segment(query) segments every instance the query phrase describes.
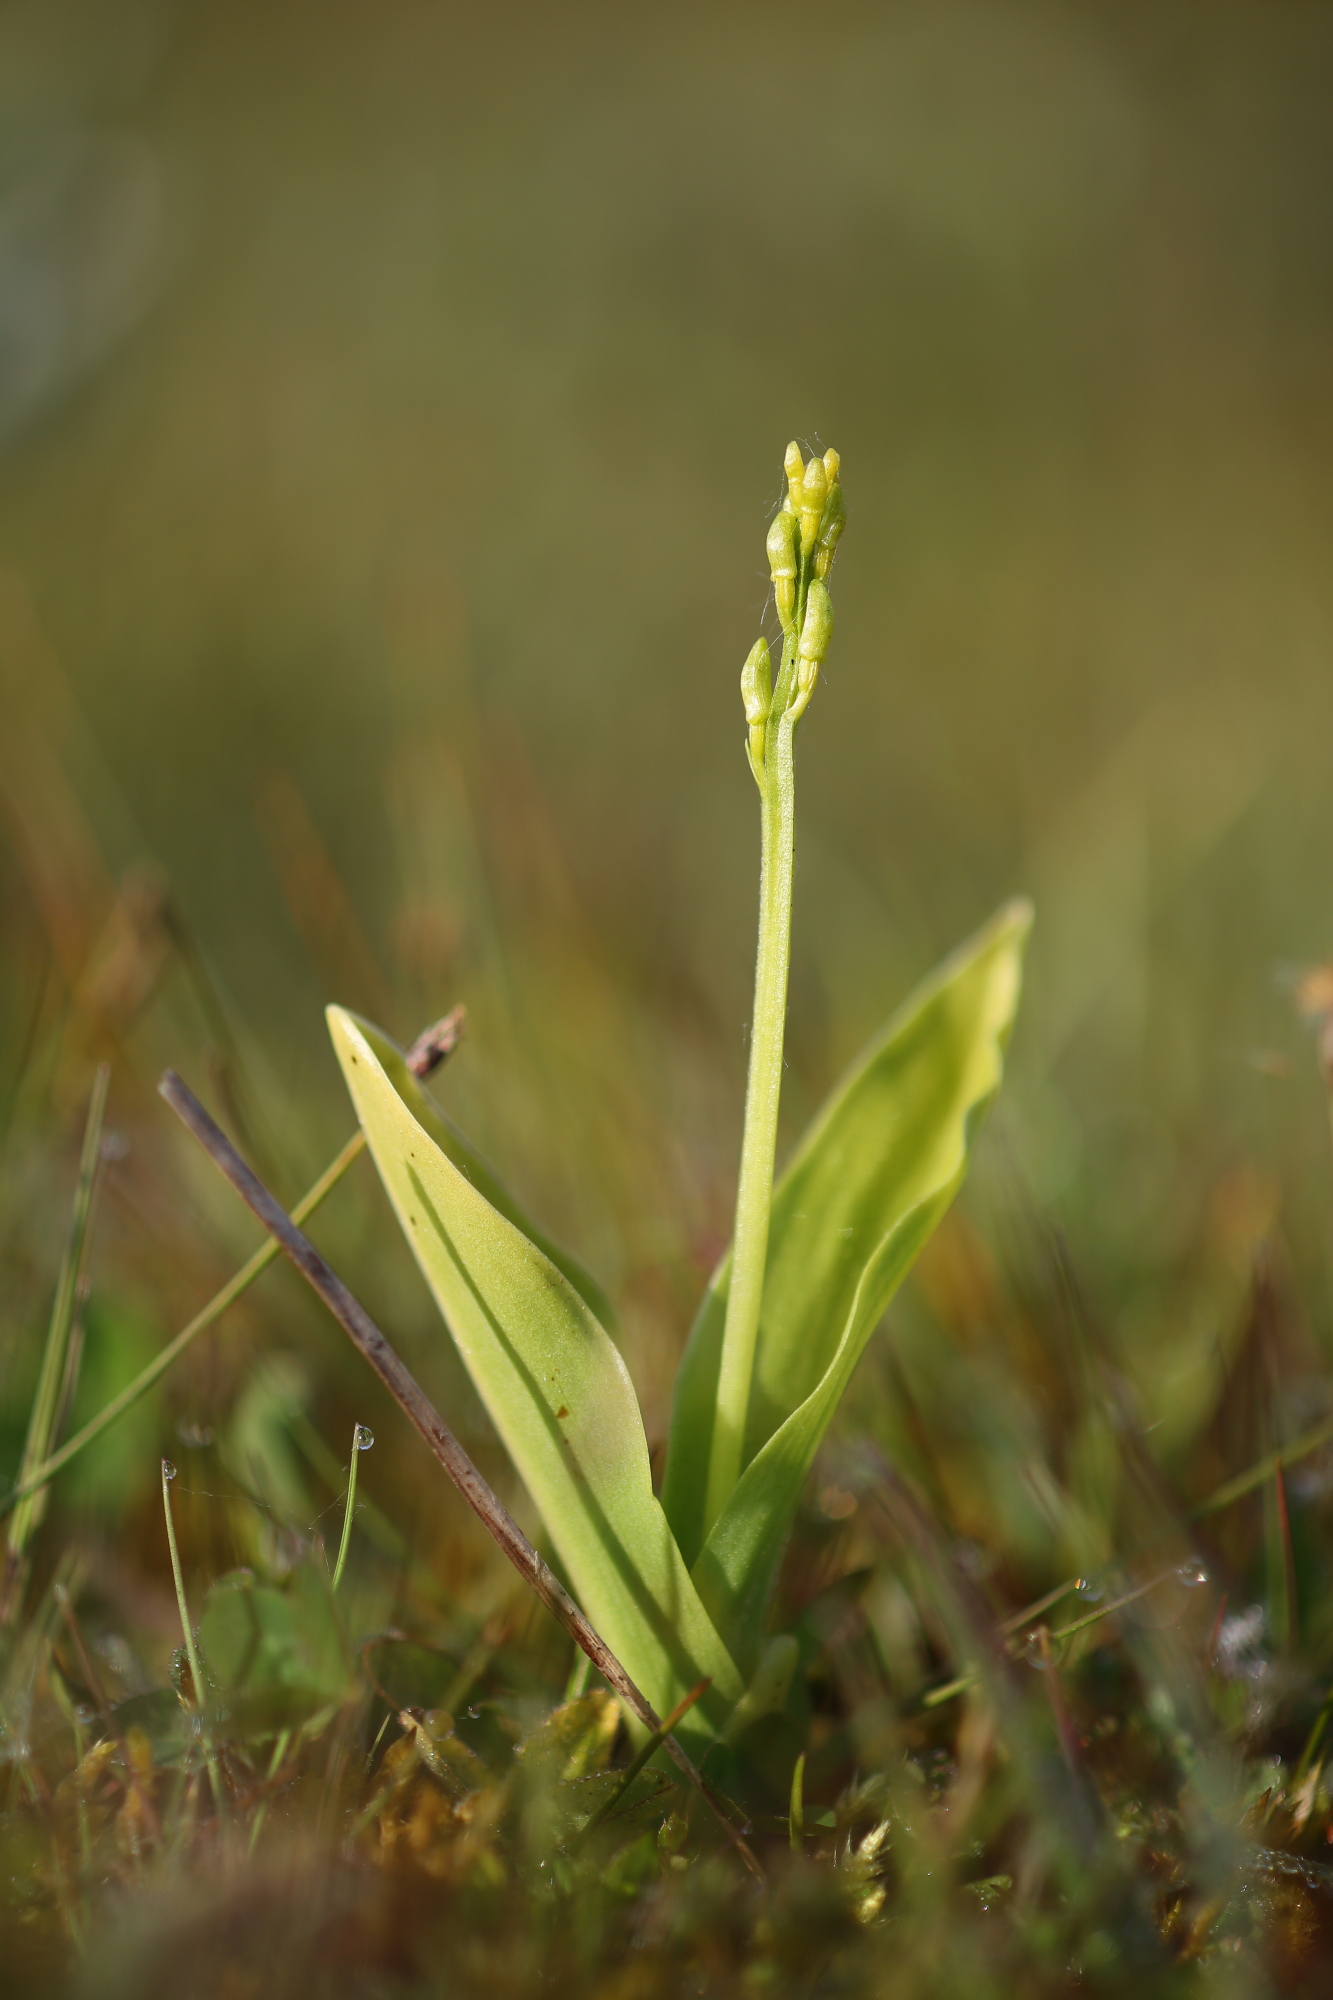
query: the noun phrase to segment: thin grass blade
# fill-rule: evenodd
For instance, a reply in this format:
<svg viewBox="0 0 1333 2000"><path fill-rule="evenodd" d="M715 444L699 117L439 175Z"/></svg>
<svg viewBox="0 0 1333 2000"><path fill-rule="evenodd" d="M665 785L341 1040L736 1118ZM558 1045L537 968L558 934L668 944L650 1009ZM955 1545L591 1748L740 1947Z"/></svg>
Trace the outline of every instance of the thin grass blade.
<svg viewBox="0 0 1333 2000"><path fill-rule="evenodd" d="M69 1229L66 1239L18 1479L21 1487L50 1455L60 1417L72 1391L71 1346L76 1311L84 1279L101 1157L102 1132L110 1080L110 1065L100 1064L96 1072L89 1105ZM49 1487L36 1485L14 1510L8 1529L7 1601L31 1539L45 1513Z"/></svg>

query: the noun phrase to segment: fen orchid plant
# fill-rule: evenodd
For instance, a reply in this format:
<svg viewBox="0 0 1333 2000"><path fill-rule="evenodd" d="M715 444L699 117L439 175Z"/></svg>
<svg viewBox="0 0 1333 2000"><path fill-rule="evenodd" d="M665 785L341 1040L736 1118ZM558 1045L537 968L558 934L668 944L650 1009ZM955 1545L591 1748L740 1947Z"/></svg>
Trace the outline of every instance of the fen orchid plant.
<svg viewBox="0 0 1333 2000"><path fill-rule="evenodd" d="M385 1034L341 1008L329 1009L330 1032L364 1133L391 1201L468 1371L539 1513L559 1561L586 1614L661 1716L706 1678L710 1685L677 1731L698 1750L782 1701L795 1661L795 1641L766 1631L769 1602L802 1485L852 1372L887 1303L961 1184L974 1120L997 1088L1018 994L1029 907L1011 903L960 948L907 1000L834 1088L774 1184L793 892L796 730L818 686L834 623L828 580L846 516L837 453L805 458L794 442L785 453L786 492L766 539L782 645L775 674L767 640L757 640L741 671L748 760L760 797L762 852L756 985L733 1245L708 1283L679 1368L661 1498L654 1491L642 1416L598 1285L532 1225L427 1093Z"/></svg>

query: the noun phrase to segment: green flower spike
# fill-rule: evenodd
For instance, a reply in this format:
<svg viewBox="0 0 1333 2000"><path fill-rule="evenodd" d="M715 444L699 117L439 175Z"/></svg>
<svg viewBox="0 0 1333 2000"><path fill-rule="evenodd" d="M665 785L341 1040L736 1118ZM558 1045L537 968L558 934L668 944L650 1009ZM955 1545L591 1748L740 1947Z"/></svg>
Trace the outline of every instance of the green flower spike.
<svg viewBox="0 0 1333 2000"><path fill-rule="evenodd" d="M795 441L783 457L789 494L768 532L766 545L784 642L776 684L761 713L760 688L767 689L768 651L752 650L741 680L749 734L747 753L760 792L762 837L759 934L755 997L734 1241L704 1508L705 1531L716 1520L740 1476L764 1281L776 1146L789 963L794 847L794 730L814 691L832 632L832 608L820 564L827 570L844 518L837 452L805 461Z"/></svg>

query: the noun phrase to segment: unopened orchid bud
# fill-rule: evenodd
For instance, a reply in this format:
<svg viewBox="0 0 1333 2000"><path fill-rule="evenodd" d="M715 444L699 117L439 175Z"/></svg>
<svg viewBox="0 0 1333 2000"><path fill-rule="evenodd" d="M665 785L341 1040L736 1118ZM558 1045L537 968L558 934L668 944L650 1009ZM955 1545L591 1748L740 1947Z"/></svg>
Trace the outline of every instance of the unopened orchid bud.
<svg viewBox="0 0 1333 2000"><path fill-rule="evenodd" d="M815 546L815 575L821 580L826 579L830 571L838 542L844 529L846 517L844 497L840 482L835 479L829 490ZM828 453L825 458L835 457L836 453Z"/></svg>
<svg viewBox="0 0 1333 2000"><path fill-rule="evenodd" d="M823 461L830 487L838 480L840 472L840 455L835 449L831 448L823 454Z"/></svg>
<svg viewBox="0 0 1333 2000"><path fill-rule="evenodd" d="M808 558L814 546L826 503L829 481L822 459L812 457L804 472L799 509L800 521L801 554L803 558Z"/></svg>
<svg viewBox="0 0 1333 2000"><path fill-rule="evenodd" d="M746 722L753 727L766 721L770 712L772 691L771 659L767 640L761 636L754 644L743 665L740 682Z"/></svg>
<svg viewBox="0 0 1333 2000"><path fill-rule="evenodd" d="M784 469L788 483L788 494L785 506L790 513L799 514L804 473L804 463L799 444L794 440L787 447L784 457Z"/></svg>
<svg viewBox="0 0 1333 2000"><path fill-rule="evenodd" d="M775 516L768 532L766 545L776 606L784 630L790 629L794 613L798 570L797 521L795 516L784 509Z"/></svg>
<svg viewBox="0 0 1333 2000"><path fill-rule="evenodd" d="M800 710L804 708L814 690L833 630L833 610L827 587L821 579L815 577L809 584L804 618L799 645L796 692Z"/></svg>
<svg viewBox="0 0 1333 2000"><path fill-rule="evenodd" d="M770 652L766 639L761 636L752 648L742 668L741 687L746 721L749 726L749 757L756 779L761 785L767 720L771 709L772 685Z"/></svg>

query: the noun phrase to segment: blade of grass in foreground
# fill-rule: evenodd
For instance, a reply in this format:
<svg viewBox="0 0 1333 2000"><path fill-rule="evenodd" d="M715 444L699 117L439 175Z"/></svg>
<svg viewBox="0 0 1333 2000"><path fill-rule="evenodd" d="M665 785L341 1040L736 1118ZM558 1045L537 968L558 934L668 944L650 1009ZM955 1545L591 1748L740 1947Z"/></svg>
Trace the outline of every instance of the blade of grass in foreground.
<svg viewBox="0 0 1333 2000"><path fill-rule="evenodd" d="M3 1612L7 1616L16 1601L28 1545L44 1514L47 1496L32 1476L50 1453L62 1405L67 1401L70 1344L90 1240L90 1227L101 1160L101 1144L111 1067L103 1062L96 1071L88 1111L70 1225L64 1249L19 1475L20 1490L28 1482L27 1495L14 1510L9 1526Z"/></svg>
<svg viewBox="0 0 1333 2000"><path fill-rule="evenodd" d="M161 1462L161 1488L172 1575L191 1679L191 1706L197 1717L218 1821L224 1832L229 1828L229 1808L220 1770L208 1709L207 1681L203 1671L194 1628L188 1611L169 1487L176 1474L176 1468L164 1458Z"/></svg>

